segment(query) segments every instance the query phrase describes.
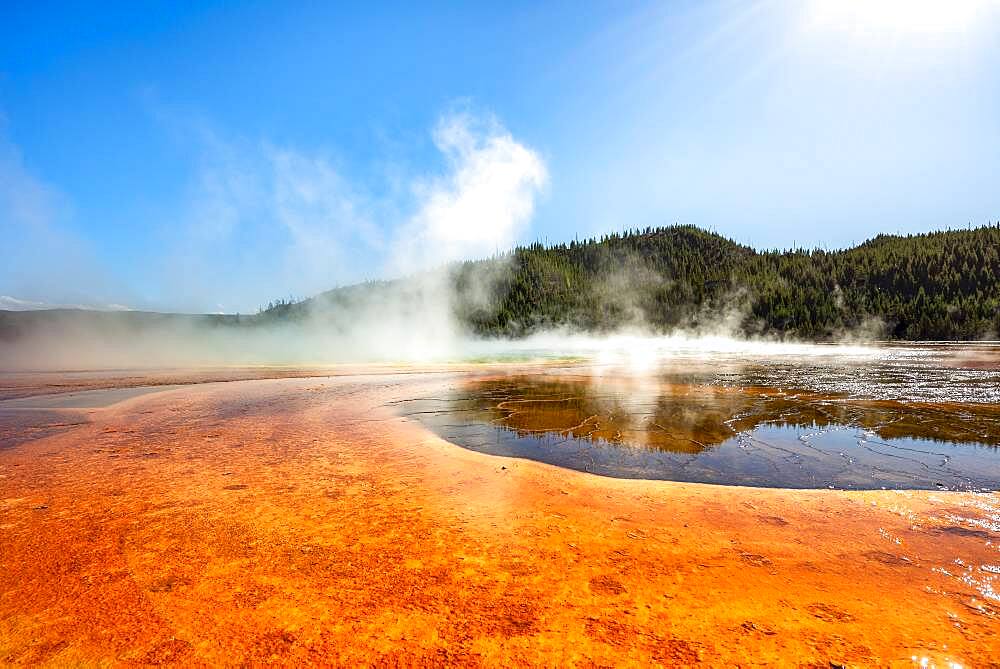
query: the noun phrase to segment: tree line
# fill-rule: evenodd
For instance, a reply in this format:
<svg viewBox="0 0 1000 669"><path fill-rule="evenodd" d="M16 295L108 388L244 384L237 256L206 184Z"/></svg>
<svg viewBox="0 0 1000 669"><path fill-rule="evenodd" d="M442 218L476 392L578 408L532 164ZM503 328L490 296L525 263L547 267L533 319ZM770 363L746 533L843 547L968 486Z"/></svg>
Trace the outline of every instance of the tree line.
<svg viewBox="0 0 1000 669"><path fill-rule="evenodd" d="M535 243L498 258L460 264L454 271L456 313L473 333L492 336L517 336L560 324L597 333L637 324L657 331L706 327L724 320L745 335L778 335L810 339L829 339L863 329L876 336L913 340L994 338L1000 330L1000 224L966 230L946 231L904 236L880 235L853 248L835 251L797 249L760 251L690 225L627 231L589 240L546 247Z"/></svg>

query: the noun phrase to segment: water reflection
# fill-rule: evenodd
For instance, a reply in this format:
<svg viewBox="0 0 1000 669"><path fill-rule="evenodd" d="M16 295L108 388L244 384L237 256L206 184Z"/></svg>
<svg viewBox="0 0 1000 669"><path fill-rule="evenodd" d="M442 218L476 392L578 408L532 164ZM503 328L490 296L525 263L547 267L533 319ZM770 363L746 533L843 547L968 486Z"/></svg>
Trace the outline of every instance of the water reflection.
<svg viewBox="0 0 1000 669"><path fill-rule="evenodd" d="M403 404L403 413L418 419L447 440L486 453L529 458L602 475L759 486L794 487L995 489L1000 483L1000 408L990 404L859 399L846 392L828 393L764 385L752 366L735 371L689 368L648 377L606 374L521 375L469 381L455 386L443 397L412 400Z"/></svg>

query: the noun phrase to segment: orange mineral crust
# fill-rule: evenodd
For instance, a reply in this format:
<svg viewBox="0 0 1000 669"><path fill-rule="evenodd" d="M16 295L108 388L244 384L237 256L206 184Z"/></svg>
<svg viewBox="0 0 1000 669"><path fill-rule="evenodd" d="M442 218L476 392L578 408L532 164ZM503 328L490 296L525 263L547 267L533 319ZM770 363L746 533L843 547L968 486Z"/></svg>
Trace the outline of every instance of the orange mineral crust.
<svg viewBox="0 0 1000 669"><path fill-rule="evenodd" d="M395 411L397 400L428 395L468 372L453 368L397 374L381 369L335 376L201 383L132 397L103 408L0 409L0 664L111 665L174 663L186 666L275 663L289 665L622 665L987 666L1000 662L1000 502L994 494L910 491L777 490L606 478L534 462L485 455L448 443Z"/></svg>

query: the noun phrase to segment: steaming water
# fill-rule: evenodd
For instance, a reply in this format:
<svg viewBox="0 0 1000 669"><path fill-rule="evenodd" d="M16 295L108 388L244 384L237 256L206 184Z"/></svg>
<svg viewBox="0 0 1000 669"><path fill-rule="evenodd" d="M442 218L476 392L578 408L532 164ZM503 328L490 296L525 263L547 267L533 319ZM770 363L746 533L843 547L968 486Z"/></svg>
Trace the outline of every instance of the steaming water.
<svg viewBox="0 0 1000 669"><path fill-rule="evenodd" d="M442 394L403 402L400 410L456 444L490 454L528 458L600 475L740 485L804 488L995 489L1000 486L1000 345L933 345L842 348L806 347L718 350L692 347L653 352L605 348L584 356L586 360L528 375L482 377L454 383Z"/></svg>

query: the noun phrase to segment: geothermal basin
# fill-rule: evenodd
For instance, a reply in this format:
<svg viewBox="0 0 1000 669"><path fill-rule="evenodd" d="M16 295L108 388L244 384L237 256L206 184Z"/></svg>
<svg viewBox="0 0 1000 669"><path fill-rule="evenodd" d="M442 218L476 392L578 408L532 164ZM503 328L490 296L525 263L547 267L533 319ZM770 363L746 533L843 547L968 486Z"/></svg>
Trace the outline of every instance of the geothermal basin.
<svg viewBox="0 0 1000 669"><path fill-rule="evenodd" d="M180 664L625 665L987 666L1000 661L1000 454L1000 349L986 344L647 352L640 356L575 351L570 357L528 353L501 361L440 364L14 373L0 374L0 663L64 665Z"/></svg>

